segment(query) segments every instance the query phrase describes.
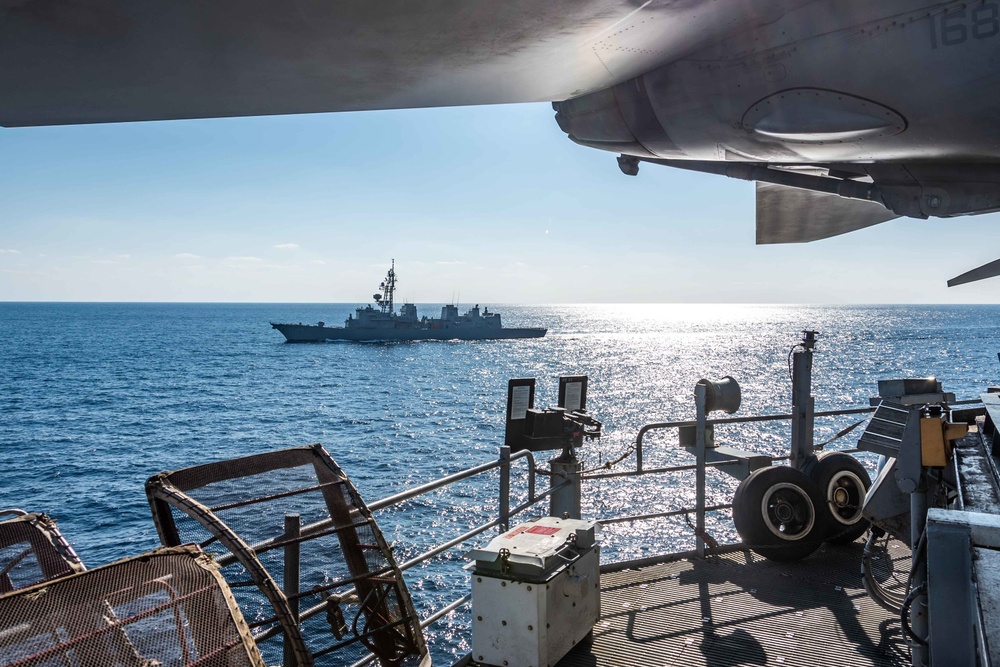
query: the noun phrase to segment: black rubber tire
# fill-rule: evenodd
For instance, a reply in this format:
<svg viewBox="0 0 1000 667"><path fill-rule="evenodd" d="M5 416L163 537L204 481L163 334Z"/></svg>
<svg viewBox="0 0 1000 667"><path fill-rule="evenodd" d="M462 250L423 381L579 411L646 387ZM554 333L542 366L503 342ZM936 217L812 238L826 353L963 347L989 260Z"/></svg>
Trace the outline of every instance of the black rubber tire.
<svg viewBox="0 0 1000 667"><path fill-rule="evenodd" d="M859 461L851 455L840 452L827 452L820 455L817 462L810 471L809 475L816 484L824 500L826 510L828 530L826 540L832 544L844 544L851 543L866 532L870 522L862 517L862 508L866 494L871 485L871 480L867 471Z"/></svg>
<svg viewBox="0 0 1000 667"><path fill-rule="evenodd" d="M736 529L745 543L751 550L768 559L778 561L794 561L808 556L818 548L827 534L827 512L820 512L823 499L816 484L805 473L787 466L773 466L757 470L741 482L733 497L733 517Z"/></svg>

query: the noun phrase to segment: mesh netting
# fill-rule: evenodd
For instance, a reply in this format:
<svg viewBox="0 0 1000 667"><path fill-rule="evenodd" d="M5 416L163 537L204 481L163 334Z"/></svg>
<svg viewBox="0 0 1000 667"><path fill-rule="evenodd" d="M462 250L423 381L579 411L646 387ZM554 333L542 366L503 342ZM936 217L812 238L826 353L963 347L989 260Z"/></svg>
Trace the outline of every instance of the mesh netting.
<svg viewBox="0 0 1000 667"><path fill-rule="evenodd" d="M191 547L160 550L103 567L29 587L0 597L0 667L263 667L263 663L239 611L218 571L206 555Z"/></svg>
<svg viewBox="0 0 1000 667"><path fill-rule="evenodd" d="M83 564L65 541L50 518L43 514L20 514L15 518L0 522L0 595L38 583L84 570Z"/></svg>
<svg viewBox="0 0 1000 667"><path fill-rule="evenodd" d="M325 450L317 445L221 462L154 476L146 485L162 542L167 545L195 541L215 556L243 611L265 660L270 664L301 665L349 665L373 656L383 665L418 665L428 660L420 626L401 575L380 530L352 484Z"/></svg>

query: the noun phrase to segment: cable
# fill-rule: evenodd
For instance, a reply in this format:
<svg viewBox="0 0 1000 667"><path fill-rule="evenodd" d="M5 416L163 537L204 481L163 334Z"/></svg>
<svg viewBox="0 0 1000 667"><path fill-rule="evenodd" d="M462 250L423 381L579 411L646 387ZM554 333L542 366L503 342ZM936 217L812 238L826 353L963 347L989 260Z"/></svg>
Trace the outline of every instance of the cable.
<svg viewBox="0 0 1000 667"><path fill-rule="evenodd" d="M877 531L873 528L864 547L861 566L863 583L866 591L876 604L894 614L900 615L905 596L892 590L894 588L907 590L909 577L905 580L893 574L895 562L889 548L889 544L892 539L891 535ZM907 554L906 561L910 561L911 557ZM880 579L885 582L880 584Z"/></svg>
<svg viewBox="0 0 1000 667"><path fill-rule="evenodd" d="M797 349L805 349L800 342L792 346L788 354L787 361L789 381L793 381L792 361L792 357L794 353Z"/></svg>
<svg viewBox="0 0 1000 667"><path fill-rule="evenodd" d="M927 588L927 583L925 582L910 591L903 603L900 613L901 623L905 634L914 642L922 646L928 646L927 640L916 635L909 622L909 611L912 604Z"/></svg>

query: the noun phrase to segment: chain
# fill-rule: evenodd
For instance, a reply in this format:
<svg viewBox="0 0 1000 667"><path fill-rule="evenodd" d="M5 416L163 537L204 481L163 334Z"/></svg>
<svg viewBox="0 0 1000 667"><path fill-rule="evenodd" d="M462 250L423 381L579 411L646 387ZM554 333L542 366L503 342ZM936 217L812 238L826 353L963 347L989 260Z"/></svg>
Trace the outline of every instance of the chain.
<svg viewBox="0 0 1000 667"><path fill-rule="evenodd" d="M607 470L621 462L627 458L636 451L636 447L633 443L621 456L613 460L610 460L593 468L584 471L580 474L587 474L602 470Z"/></svg>
<svg viewBox="0 0 1000 667"><path fill-rule="evenodd" d="M814 450L820 450L832 442L846 435L862 424L866 423L869 419L865 418L845 428L829 439L821 443L814 445Z"/></svg>
<svg viewBox="0 0 1000 667"><path fill-rule="evenodd" d="M688 512L684 512L684 517L687 524L704 543L709 550L716 550L719 546L718 541L706 531L699 531L695 525L691 520Z"/></svg>

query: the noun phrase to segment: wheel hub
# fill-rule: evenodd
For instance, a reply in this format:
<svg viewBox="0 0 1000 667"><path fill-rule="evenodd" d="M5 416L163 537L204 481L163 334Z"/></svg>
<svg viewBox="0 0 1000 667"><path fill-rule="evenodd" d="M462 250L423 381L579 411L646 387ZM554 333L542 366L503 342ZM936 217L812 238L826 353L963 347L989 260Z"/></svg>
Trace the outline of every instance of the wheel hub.
<svg viewBox="0 0 1000 667"><path fill-rule="evenodd" d="M775 516L783 523L791 520L794 515L794 509L788 503L780 502L775 506Z"/></svg>
<svg viewBox="0 0 1000 667"><path fill-rule="evenodd" d="M812 529L815 519L815 510L811 501L801 487L791 483L778 483L769 488L765 494L761 504L762 518L768 529L775 535L784 540L797 541L806 538Z"/></svg>
<svg viewBox="0 0 1000 667"><path fill-rule="evenodd" d="M835 520L844 525L853 525L862 519L862 508L866 491L863 481L852 471L844 470L830 480L827 490L827 502L831 504L832 515Z"/></svg>

